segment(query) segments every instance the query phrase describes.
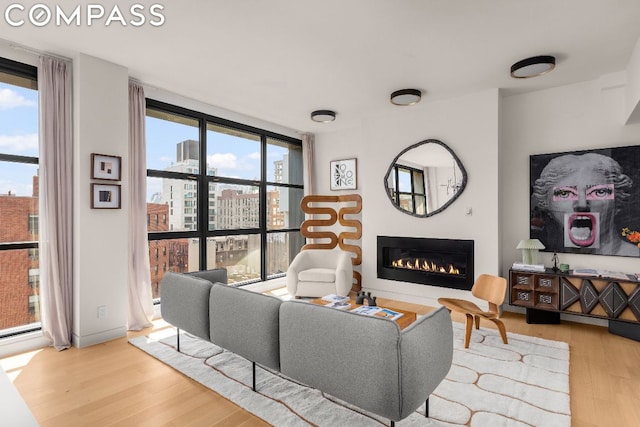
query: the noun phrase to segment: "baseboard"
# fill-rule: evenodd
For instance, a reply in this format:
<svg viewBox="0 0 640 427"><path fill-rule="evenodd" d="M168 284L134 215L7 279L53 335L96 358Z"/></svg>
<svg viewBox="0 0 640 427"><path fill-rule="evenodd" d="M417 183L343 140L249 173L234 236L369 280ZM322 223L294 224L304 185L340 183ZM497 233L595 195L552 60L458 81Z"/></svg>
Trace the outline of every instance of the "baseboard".
<svg viewBox="0 0 640 427"><path fill-rule="evenodd" d="M105 331L102 331L98 333L81 336L74 334L72 336L72 344L78 348L82 348L98 344L127 336L127 331L125 326L120 327Z"/></svg>

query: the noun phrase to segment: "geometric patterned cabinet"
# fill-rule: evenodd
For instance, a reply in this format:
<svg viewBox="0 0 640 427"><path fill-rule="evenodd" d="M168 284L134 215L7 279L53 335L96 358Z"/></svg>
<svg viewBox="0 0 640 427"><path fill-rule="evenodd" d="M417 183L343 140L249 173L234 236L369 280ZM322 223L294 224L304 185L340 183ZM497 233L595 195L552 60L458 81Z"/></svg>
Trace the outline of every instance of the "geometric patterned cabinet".
<svg viewBox="0 0 640 427"><path fill-rule="evenodd" d="M633 334L638 334L640 321L640 281L631 279L626 280L598 277L588 277L562 273L548 269L544 272L529 272L510 270L510 304L527 308L527 310L542 310L609 319L610 323L610 330L621 327L630 330Z"/></svg>
<svg viewBox="0 0 640 427"><path fill-rule="evenodd" d="M560 277L561 295L561 301L560 310L565 312L635 322L640 322L640 284L636 281L624 281L616 279L576 276Z"/></svg>

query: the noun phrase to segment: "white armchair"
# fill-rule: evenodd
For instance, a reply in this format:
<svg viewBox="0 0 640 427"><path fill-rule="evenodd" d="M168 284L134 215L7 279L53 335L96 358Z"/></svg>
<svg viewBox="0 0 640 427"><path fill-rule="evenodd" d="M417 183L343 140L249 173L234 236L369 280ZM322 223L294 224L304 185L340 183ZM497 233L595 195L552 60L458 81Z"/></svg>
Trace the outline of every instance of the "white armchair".
<svg viewBox="0 0 640 427"><path fill-rule="evenodd" d="M352 285L353 269L350 253L342 250L309 249L301 251L294 259L287 270L287 289L289 294L296 297L320 297L330 294L346 296L351 290Z"/></svg>

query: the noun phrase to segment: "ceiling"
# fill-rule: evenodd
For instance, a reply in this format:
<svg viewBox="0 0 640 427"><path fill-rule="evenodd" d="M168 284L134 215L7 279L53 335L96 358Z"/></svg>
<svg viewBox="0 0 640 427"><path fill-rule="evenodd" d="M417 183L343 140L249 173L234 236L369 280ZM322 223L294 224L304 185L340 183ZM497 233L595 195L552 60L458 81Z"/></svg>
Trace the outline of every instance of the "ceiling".
<svg viewBox="0 0 640 427"><path fill-rule="evenodd" d="M498 87L507 95L584 81L624 69L640 34L640 0L326 0L319 2L300 0L249 0L121 1L102 2L108 13L116 3L127 22L134 18L129 11L130 4L162 4L165 21L162 26L123 26L116 21L105 27L105 18L87 26L84 8L81 26L34 26L28 22L17 28L0 21L0 38L14 45L73 58L79 51L127 67L131 76L148 85L303 132L322 132L356 125L365 116L399 108L420 108L434 101ZM519 59L544 54L557 56L557 67L552 73L533 79L512 79L508 68ZM401 88L419 88L425 93L421 103L412 107L396 107L389 102L389 93ZM315 108L336 110L337 120L329 124L313 123L308 116ZM60 0L44 3L69 13L79 4L86 8L86 2Z"/></svg>

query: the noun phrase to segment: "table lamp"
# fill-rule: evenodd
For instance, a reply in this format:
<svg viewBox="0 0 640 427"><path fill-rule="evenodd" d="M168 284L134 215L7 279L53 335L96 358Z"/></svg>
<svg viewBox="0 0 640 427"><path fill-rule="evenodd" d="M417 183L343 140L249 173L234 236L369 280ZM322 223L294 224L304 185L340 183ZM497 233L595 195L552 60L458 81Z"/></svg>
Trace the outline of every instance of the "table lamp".
<svg viewBox="0 0 640 427"><path fill-rule="evenodd" d="M517 249L521 249L523 258L523 264L533 265L537 264L538 250L546 248L538 239L522 239L517 246Z"/></svg>

